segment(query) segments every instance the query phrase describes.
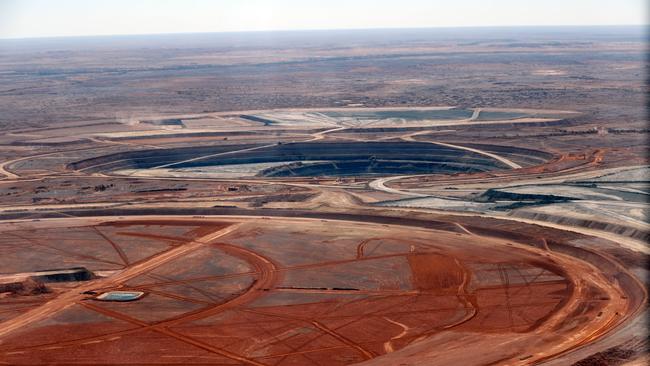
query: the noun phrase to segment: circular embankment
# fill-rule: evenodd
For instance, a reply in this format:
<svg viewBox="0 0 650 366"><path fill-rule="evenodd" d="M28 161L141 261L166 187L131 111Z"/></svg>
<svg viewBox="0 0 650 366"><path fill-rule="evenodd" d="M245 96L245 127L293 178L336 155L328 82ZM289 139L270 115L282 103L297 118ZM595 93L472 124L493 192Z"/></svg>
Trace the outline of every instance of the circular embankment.
<svg viewBox="0 0 650 366"><path fill-rule="evenodd" d="M0 229L35 245L44 234L57 236L61 253L50 260L83 261L90 270L115 266L115 274L83 284L83 290L148 292L148 296L127 303L87 301L78 289L59 289L55 299L34 306L14 318L0 323L3 345L2 358L17 363L46 359L63 364L80 355L108 363L124 363L119 354L137 355L138 361L155 362L167 354L214 363L238 363L256 365L311 363L312 358L331 364L351 364L365 361L381 365L408 363L414 357L431 361L426 364L526 364L547 360L591 344L639 312L646 300L645 289L612 258L561 241L541 240L501 225L498 229L445 220L438 221L379 216L272 210L255 211L235 210L216 216L196 216L211 212L189 211L182 216L165 216L160 210L119 212L81 211L65 213L83 218L48 219L45 212L41 221L24 220L0 225ZM84 231L93 232L103 238L84 244L84 259L75 250ZM20 267L20 255L33 258L37 245L27 253L19 253L14 265ZM115 346L126 352L105 352ZM147 354L136 353L146 343ZM12 333L2 330L13 325Z"/></svg>
<svg viewBox="0 0 650 366"><path fill-rule="evenodd" d="M190 169L229 167L256 166L253 175L266 177L317 176L347 176L452 173L471 173L502 169L508 169L520 165L504 163L503 159L495 158L495 154L476 149L453 145L411 141L377 142L320 142L320 141L266 145L225 145L177 148L126 152L91 158L69 164L69 169L91 173L101 172L107 173L125 170L135 170L172 169L179 171ZM491 147L496 151L517 157L526 156L517 151L503 151L503 147ZM536 163L545 156L540 152L541 159L533 160L526 158L519 159L527 163L532 160Z"/></svg>

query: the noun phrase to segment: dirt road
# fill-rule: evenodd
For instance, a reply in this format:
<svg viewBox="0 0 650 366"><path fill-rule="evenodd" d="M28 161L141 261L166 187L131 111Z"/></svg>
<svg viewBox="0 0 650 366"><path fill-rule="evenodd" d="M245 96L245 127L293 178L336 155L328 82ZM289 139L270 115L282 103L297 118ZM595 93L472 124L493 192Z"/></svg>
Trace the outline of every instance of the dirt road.
<svg viewBox="0 0 650 366"><path fill-rule="evenodd" d="M489 157L498 161L514 169L518 169L522 168L522 166L506 158L493 153L478 149L447 143L431 141L419 141L414 139L414 136L427 133L430 131L421 131L423 132L414 133L402 136L401 139L406 141L417 142L426 142L437 145L462 150L473 152L481 155ZM474 114L478 117L478 112L475 110Z"/></svg>
<svg viewBox="0 0 650 366"><path fill-rule="evenodd" d="M404 176L395 176L385 177L379 178L369 182L369 187L376 190L383 191L389 193L408 196L415 197L427 197L430 195L408 191L387 187L385 184L391 181L414 177L416 175L406 175Z"/></svg>

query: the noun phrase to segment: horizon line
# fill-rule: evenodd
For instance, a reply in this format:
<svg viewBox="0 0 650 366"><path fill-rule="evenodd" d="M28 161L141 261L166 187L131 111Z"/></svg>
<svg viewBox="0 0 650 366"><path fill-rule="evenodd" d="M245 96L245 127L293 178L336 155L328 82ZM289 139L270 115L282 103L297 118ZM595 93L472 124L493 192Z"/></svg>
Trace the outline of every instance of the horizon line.
<svg viewBox="0 0 650 366"><path fill-rule="evenodd" d="M169 32L133 33L116 33L68 35L36 36L14 37L4 37L0 36L0 41L11 40L50 40L70 38L85 38L118 37L145 36L183 35L230 34L255 33L276 33L309 32L344 31L369 31L392 30L416 30L439 29L474 29L497 28L590 28L641 27L650 28L650 23L643 24L576 24L554 25L545 24L535 25L469 25L447 26L407 27L378 27L356 28L316 28L294 29L243 30L205 31Z"/></svg>

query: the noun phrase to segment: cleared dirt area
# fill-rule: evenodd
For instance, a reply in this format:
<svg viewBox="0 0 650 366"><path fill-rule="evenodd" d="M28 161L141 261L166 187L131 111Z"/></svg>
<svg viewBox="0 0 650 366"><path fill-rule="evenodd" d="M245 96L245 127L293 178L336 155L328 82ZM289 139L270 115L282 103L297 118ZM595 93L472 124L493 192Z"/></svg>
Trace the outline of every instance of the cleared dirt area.
<svg viewBox="0 0 650 366"><path fill-rule="evenodd" d="M248 218L228 216L215 220L184 218L170 219L135 216L131 218L65 219L8 222L0 227L4 237L21 237L33 250L16 252L14 262L35 266L34 257L44 257L42 268L59 264L61 260L86 261L88 268L99 273L108 268L100 262L94 265L65 247L81 247L83 254L105 249L124 259L114 272L97 279L53 288L51 293L30 297L28 305L14 296L0 298L3 313L19 310L24 313L0 322L3 359L12 364L51 362L64 364L86 360L101 364L130 363L120 355L147 343L147 354L138 354L141 362L157 362L169 355L187 362L266 365L315 364L347 364L370 360L398 360L435 339L458 333L476 349L495 349L479 359L483 362L527 357L539 360L554 357L611 330L637 310L645 296L640 286L611 283L587 258L579 259L565 252L516 244L507 239L477 236L461 225L450 225L450 231L343 221L273 218ZM124 303L94 301L92 293L115 290L145 292L143 299ZM468 348L439 355L430 364L445 364L468 356ZM88 242L74 232L102 233L96 242ZM493 347L506 334L512 342L508 349ZM43 247L38 238L58 236L58 241ZM538 337L551 329L557 335L552 339ZM16 243L5 239L2 251ZM119 347L122 352L106 352Z"/></svg>

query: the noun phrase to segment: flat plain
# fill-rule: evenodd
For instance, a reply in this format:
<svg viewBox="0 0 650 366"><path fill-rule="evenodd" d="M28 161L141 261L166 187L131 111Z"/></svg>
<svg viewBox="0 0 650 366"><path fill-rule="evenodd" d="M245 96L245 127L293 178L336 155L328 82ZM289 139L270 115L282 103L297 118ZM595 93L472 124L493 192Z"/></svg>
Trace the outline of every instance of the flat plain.
<svg viewBox="0 0 650 366"><path fill-rule="evenodd" d="M648 185L645 40L641 27L567 27L563 28L444 29L172 35L0 41L0 364L441 365L640 365L647 362Z"/></svg>

